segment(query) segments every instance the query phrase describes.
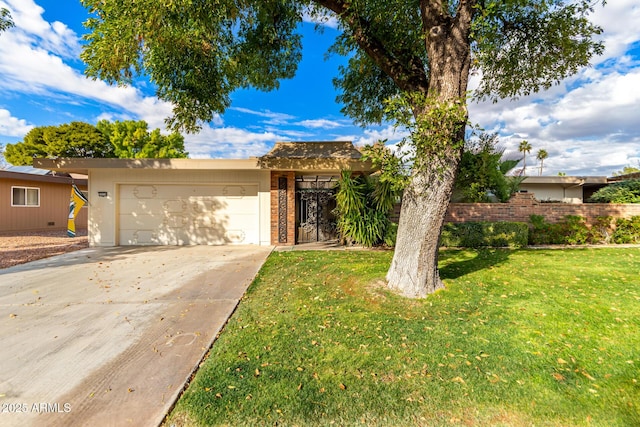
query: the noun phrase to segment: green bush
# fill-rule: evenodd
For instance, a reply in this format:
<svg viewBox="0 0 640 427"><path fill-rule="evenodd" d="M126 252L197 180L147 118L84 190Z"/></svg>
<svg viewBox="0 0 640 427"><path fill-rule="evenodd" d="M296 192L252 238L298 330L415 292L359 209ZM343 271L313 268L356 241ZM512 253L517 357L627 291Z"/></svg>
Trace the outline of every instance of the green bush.
<svg viewBox="0 0 640 427"><path fill-rule="evenodd" d="M526 223L512 222L466 222L464 223L447 223L443 228L441 236L441 246L450 247L466 247L470 248L487 247L504 247L519 248L527 245L528 227Z"/></svg>
<svg viewBox="0 0 640 427"><path fill-rule="evenodd" d="M399 190L393 187L389 181L377 176L372 177L364 175L353 176L350 170L344 170L341 175L336 192L336 205L337 227L344 240L368 247L385 244L389 246L394 246L397 232L397 226L392 224L389 218L389 214L397 200Z"/></svg>
<svg viewBox="0 0 640 427"><path fill-rule="evenodd" d="M640 216L635 216L629 219L620 218L616 220L615 227L611 240L613 243L624 244L633 243L635 244L640 243Z"/></svg>
<svg viewBox="0 0 640 427"><path fill-rule="evenodd" d="M577 216L566 216L562 222L552 224L546 221L544 217L539 215L531 215L530 219L529 240L529 245L563 244L576 245L606 243L640 243L640 216L635 216L630 219L620 218L615 221L615 228L612 229L613 218L609 216L598 217L590 228L585 222L584 218Z"/></svg>
<svg viewBox="0 0 640 427"><path fill-rule="evenodd" d="M609 216L598 216L591 228L591 238L594 243L611 243L613 230L612 225L613 221L613 217Z"/></svg>
<svg viewBox="0 0 640 427"><path fill-rule="evenodd" d="M640 203L640 179L632 179L611 184L597 191L589 198L588 202L601 203L618 203L622 204L633 203Z"/></svg>
<svg viewBox="0 0 640 427"><path fill-rule="evenodd" d="M583 218L579 216L567 215L564 220L557 223L549 223L542 215L530 215L530 221L532 226L529 230L529 245L536 245L560 244L579 245L590 243L597 243L591 230Z"/></svg>
<svg viewBox="0 0 640 427"><path fill-rule="evenodd" d="M529 228L528 239L528 244L533 245L565 244L564 237L561 233L561 226L558 224L554 224L547 222L543 216L539 215L530 215L530 221L533 227Z"/></svg>

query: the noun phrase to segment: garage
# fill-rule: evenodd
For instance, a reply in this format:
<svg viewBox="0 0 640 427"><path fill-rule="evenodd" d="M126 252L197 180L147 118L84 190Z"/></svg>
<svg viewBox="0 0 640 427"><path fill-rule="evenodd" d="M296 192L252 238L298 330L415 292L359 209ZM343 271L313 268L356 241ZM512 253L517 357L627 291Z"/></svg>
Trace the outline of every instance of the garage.
<svg viewBox="0 0 640 427"><path fill-rule="evenodd" d="M245 183L240 184L186 185L156 184L140 183L142 184L120 184L118 190L118 245L209 245L232 244L259 244L259 184Z"/></svg>

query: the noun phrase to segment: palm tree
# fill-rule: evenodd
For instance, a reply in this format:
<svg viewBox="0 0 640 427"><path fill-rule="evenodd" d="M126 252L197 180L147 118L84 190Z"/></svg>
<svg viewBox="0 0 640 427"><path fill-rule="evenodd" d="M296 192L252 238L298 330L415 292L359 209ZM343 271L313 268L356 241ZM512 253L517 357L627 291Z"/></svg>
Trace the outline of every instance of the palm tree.
<svg viewBox="0 0 640 427"><path fill-rule="evenodd" d="M524 140L520 142L519 146L518 151L523 153L523 162L522 175L526 175L526 154L530 152L532 148L531 144L528 141Z"/></svg>
<svg viewBox="0 0 640 427"><path fill-rule="evenodd" d="M540 162L539 172L539 176L542 175L543 168L543 164L544 160L548 157L548 153L546 150L542 149L538 150L536 157Z"/></svg>
<svg viewBox="0 0 640 427"><path fill-rule="evenodd" d="M14 26L14 22L12 21L11 16L9 10L3 8L1 9L0 10L0 32L4 31Z"/></svg>

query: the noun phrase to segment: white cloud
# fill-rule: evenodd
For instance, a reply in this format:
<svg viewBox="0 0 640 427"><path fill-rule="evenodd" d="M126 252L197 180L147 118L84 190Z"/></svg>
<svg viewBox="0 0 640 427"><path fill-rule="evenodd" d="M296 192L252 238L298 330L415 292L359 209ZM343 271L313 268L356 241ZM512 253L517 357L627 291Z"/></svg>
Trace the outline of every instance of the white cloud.
<svg viewBox="0 0 640 427"><path fill-rule="evenodd" d="M89 79L65 61L71 57L76 58L79 51L78 36L65 25L59 22L49 23L42 19L43 9L31 0L10 0L9 4L16 27L3 34L0 46L0 73L3 77L0 81L0 92L36 95L40 100L50 99L55 100L66 99L66 104L96 102L104 104L104 109L113 108L119 112L104 112L100 114L101 118L112 116L118 119L146 120L152 128L165 129L164 119L171 114L172 108L170 104L151 96L145 96L139 89L130 86L126 87L111 86L102 81ZM213 124L222 124L220 117L216 114Z"/></svg>
<svg viewBox="0 0 640 427"><path fill-rule="evenodd" d="M262 111L258 111L246 108L238 107L232 107L228 109L238 112L257 116L269 119L263 123L274 125L279 125L288 123L292 120L296 119L296 117L288 114L274 112L267 110Z"/></svg>
<svg viewBox="0 0 640 427"><path fill-rule="evenodd" d="M310 120L305 120L295 123L297 125L308 128L317 129L333 129L345 126L344 122L332 120L324 119L308 119Z"/></svg>
<svg viewBox="0 0 640 427"><path fill-rule="evenodd" d="M22 137L32 129L35 127L32 125L28 125L24 119L20 119L13 117L9 111L5 109L0 109L0 135L10 136L15 137Z"/></svg>
<svg viewBox="0 0 640 427"><path fill-rule="evenodd" d="M362 135L355 135L350 138L354 143L357 146L371 145L379 141L387 140L389 145L395 144L404 138L408 134L404 131L395 129L395 127L390 125L385 127L374 129L365 129Z"/></svg>
<svg viewBox="0 0 640 427"><path fill-rule="evenodd" d="M608 175L626 165L635 164L640 156L640 122L637 117L640 104L640 58L628 49L640 40L640 29L636 24L640 19L640 4L635 0L621 0L616 2L608 2L604 8L597 6L591 20L605 29L600 38L605 42L606 50L604 56L593 58L593 67L583 69L579 73L547 91L513 101L505 100L494 104L488 103L470 104L470 119L489 130L499 132L501 142L508 157L520 157L516 146L525 138L534 148L526 161L529 174L536 172L528 166L536 163L535 154L539 148L549 151L549 158L545 160L545 174L556 174L561 171L569 174L588 175ZM472 85L477 85L478 76L473 76Z"/></svg>
<svg viewBox="0 0 640 427"><path fill-rule="evenodd" d="M338 28L339 24L337 17L331 12L322 9L314 10L307 9L303 15L303 21L308 23L312 23L317 25L326 27L336 29Z"/></svg>
<svg viewBox="0 0 640 427"><path fill-rule="evenodd" d="M243 158L260 156L266 154L275 141L280 139L276 134L271 132L255 133L242 129L230 127L214 128L206 125L199 134L185 135L185 148L189 153L191 158Z"/></svg>
<svg viewBox="0 0 640 427"><path fill-rule="evenodd" d="M16 26L11 32L18 32L22 40L31 44L36 45L57 55L67 58L76 58L80 51L80 45L76 33L70 29L65 24L58 21L51 23L47 22L42 18L43 8L36 4L31 0L6 0L7 2L5 7L10 10L12 18Z"/></svg>

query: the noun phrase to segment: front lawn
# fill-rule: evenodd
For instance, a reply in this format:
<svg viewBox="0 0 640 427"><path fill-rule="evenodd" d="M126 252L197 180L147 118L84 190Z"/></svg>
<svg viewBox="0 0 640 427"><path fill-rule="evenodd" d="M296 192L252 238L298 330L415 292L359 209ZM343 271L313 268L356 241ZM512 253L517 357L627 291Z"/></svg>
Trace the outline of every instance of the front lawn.
<svg viewBox="0 0 640 427"><path fill-rule="evenodd" d="M442 251L440 267L447 288L423 300L408 300L387 292L381 284L392 256L391 252L373 251L321 252L274 252L270 257L165 425L274 425L297 426L337 425L398 426L496 426L640 426L640 249L628 248L602 249Z"/></svg>

